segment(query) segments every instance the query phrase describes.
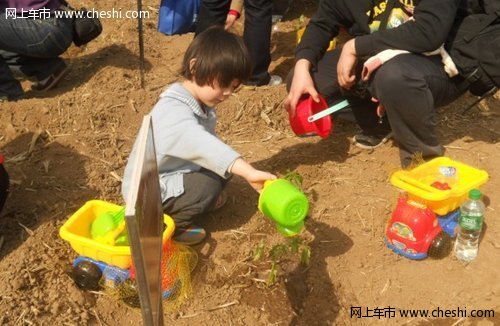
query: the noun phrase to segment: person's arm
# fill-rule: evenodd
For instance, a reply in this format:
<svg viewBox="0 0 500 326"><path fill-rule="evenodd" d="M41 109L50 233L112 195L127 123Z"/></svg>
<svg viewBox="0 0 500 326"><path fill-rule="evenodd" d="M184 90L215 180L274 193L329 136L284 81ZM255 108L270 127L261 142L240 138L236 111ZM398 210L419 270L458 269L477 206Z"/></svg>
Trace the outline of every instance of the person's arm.
<svg viewBox="0 0 500 326"><path fill-rule="evenodd" d="M351 39L344 44L339 60L337 64L337 76L339 84L342 88L349 89L355 84L356 80L356 66L358 59L354 43L355 39Z"/></svg>
<svg viewBox="0 0 500 326"><path fill-rule="evenodd" d="M268 172L262 171L256 169L250 164L243 159L244 158L238 157L233 163L230 168L229 172L242 177L257 191L260 191L263 187L265 180L272 180L276 179L276 176Z"/></svg>
<svg viewBox="0 0 500 326"><path fill-rule="evenodd" d="M346 18L346 14L350 13L349 9L345 6L344 1L321 1L317 10L308 23L295 52L295 58L296 62L302 59L308 60L311 64L311 68L315 67L327 49L332 38L338 35L340 26L350 25L353 19Z"/></svg>
<svg viewBox="0 0 500 326"><path fill-rule="evenodd" d="M215 135L206 130L198 121L190 108L180 101L164 99L159 102L152 112L153 122L153 127L156 150L158 155L172 156L195 163L218 174L223 177L229 177L228 171L229 167L240 155Z"/></svg>
<svg viewBox="0 0 500 326"><path fill-rule="evenodd" d="M317 91L314 86L314 83L310 74L311 64L307 59L299 59L295 65L294 70L294 75L290 89L287 97L285 103L285 109L292 115L290 116L295 116L295 112L296 106L300 98L304 94L310 94L313 98L315 102L319 102L319 95Z"/></svg>
<svg viewBox="0 0 500 326"><path fill-rule="evenodd" d="M295 57L296 63L294 69L294 75L287 98L285 102L285 107L293 117L295 113L296 106L301 96L309 94L317 102L319 102L319 96L312 79L310 72L316 65L327 49L332 38L338 35L340 26L349 27L356 21L360 19L366 11L359 3L346 1L321 1L317 11L309 22L298 46L295 53ZM358 13L358 17L353 17L351 13L355 11ZM346 5L356 8L356 11Z"/></svg>
<svg viewBox="0 0 500 326"><path fill-rule="evenodd" d="M243 6L243 0L232 0L231 3L230 9L227 16L224 29L225 28L226 30L233 26L236 21L237 20L238 20L241 15Z"/></svg>
<svg viewBox="0 0 500 326"><path fill-rule="evenodd" d="M358 57L372 56L386 49L393 49L404 50L416 53L421 53L434 50L438 48L444 43L448 36L456 15L460 0L422 0L415 8L413 19L395 28L373 32L369 35L358 36L355 40L355 51Z"/></svg>

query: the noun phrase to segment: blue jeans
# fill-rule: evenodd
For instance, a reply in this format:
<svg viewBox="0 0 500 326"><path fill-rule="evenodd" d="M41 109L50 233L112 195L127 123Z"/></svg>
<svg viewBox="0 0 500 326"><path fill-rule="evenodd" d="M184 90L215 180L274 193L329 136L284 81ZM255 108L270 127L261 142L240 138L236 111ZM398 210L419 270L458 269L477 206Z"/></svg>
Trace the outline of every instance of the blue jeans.
<svg viewBox="0 0 500 326"><path fill-rule="evenodd" d="M13 76L12 71L19 72L27 76L41 80L45 79L62 66L65 65L63 60L58 56L66 51L71 44L73 36L72 20L51 18L45 19L19 18L18 19L6 18L5 12L0 11L0 97L16 98L24 93L19 82Z"/></svg>
<svg viewBox="0 0 500 326"><path fill-rule="evenodd" d="M251 78L244 84L255 85L264 85L268 83L270 79L268 70L271 60L271 40L272 18L273 0L244 0L245 17L243 38L247 46L251 58L253 62L253 70ZM199 13L196 34L200 33L212 25L217 25L224 26L225 21L230 7L231 0L203 0Z"/></svg>

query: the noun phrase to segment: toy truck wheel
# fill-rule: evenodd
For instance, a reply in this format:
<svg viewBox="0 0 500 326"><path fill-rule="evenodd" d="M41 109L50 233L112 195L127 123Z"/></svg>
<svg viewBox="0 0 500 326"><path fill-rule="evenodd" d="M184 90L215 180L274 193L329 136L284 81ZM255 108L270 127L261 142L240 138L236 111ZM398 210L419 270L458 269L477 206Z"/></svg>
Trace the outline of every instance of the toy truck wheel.
<svg viewBox="0 0 500 326"><path fill-rule="evenodd" d="M429 248L428 252L428 256L432 258L440 259L446 257L451 252L452 246L452 240L450 236L446 233L444 232L440 232L433 240Z"/></svg>
<svg viewBox="0 0 500 326"><path fill-rule="evenodd" d="M73 279L79 288L86 290L99 290L100 286L100 281L102 276L102 272L97 265L89 261L83 261L79 262L76 266L73 267L72 276Z"/></svg>

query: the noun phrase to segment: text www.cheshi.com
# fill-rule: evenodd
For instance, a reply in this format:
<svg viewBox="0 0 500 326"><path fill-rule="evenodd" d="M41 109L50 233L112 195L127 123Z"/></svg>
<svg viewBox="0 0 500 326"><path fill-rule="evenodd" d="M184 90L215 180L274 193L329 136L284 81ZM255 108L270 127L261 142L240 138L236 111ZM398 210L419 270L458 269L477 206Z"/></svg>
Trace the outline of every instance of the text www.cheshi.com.
<svg viewBox="0 0 500 326"><path fill-rule="evenodd" d="M403 309L392 307L388 307L380 308L378 307L370 309L369 307L351 306L350 309L350 318L376 318L380 319L385 318L405 318L412 317L435 318L460 318L464 317L479 318L491 318L495 317L495 311L492 309L467 309L467 307L458 307L451 309L445 309L438 307L434 309Z"/></svg>
<svg viewBox="0 0 500 326"><path fill-rule="evenodd" d="M49 19L53 17L58 18L78 19L82 18L117 19L131 19L142 18L149 19L150 15L149 11L141 11L129 10L125 11L113 9L111 10L97 10L93 9L85 10L66 10L52 11L46 8L25 10L26 9L6 8L5 11L5 19Z"/></svg>

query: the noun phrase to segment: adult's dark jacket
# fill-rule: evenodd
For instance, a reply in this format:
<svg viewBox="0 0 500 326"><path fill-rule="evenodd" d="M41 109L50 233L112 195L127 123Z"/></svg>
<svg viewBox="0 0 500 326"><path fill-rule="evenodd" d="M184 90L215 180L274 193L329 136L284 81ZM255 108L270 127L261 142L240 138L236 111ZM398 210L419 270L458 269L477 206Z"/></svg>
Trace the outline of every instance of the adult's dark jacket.
<svg viewBox="0 0 500 326"><path fill-rule="evenodd" d="M326 50L331 39L338 35L340 26L355 32L356 36L355 44L357 55L361 57L368 57L387 49L399 49L417 53L435 50L447 40L457 15L457 10L461 0L400 0L391 11L386 29L378 30L381 17L385 17L386 0L322 0L316 13L310 21L295 54L296 60L306 59L315 66ZM414 20L406 21L409 16L413 16Z"/></svg>

